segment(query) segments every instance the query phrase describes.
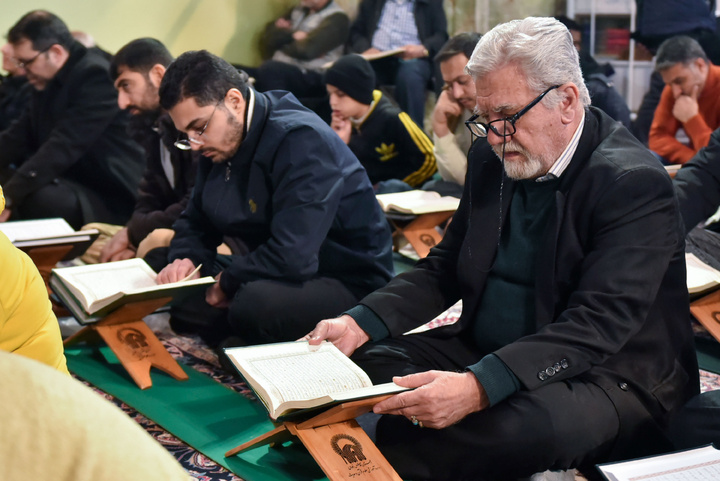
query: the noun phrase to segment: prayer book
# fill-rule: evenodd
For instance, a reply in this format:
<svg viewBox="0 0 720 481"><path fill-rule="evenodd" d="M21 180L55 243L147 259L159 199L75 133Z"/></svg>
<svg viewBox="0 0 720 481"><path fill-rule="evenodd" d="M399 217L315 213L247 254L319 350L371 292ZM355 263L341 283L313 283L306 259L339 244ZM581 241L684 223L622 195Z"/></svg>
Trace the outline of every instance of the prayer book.
<svg viewBox="0 0 720 481"><path fill-rule="evenodd" d="M698 257L691 253L686 253L687 285L689 294L696 294L705 292L720 286L720 272L709 265L701 261Z"/></svg>
<svg viewBox="0 0 720 481"><path fill-rule="evenodd" d="M389 57L397 55L402 53L406 50L401 47L393 49L369 54L359 54L369 62L375 60ZM335 62L328 62L322 65L322 69L327 69L331 67Z"/></svg>
<svg viewBox="0 0 720 481"><path fill-rule="evenodd" d="M394 56L402 53L406 50L400 46L399 48L388 50L370 54L361 54L367 61L371 61L383 58Z"/></svg>
<svg viewBox="0 0 720 481"><path fill-rule="evenodd" d="M601 464L597 466L602 475L609 481L680 481L684 480L703 481L717 481L720 477L720 452L711 445L667 454L620 462Z"/></svg>
<svg viewBox="0 0 720 481"><path fill-rule="evenodd" d="M432 191L413 190L404 192L376 195L376 198L384 212L396 212L416 215L437 212L455 211L458 207L460 199L450 196L442 196L436 192Z"/></svg>
<svg viewBox="0 0 720 481"><path fill-rule="evenodd" d="M85 324L97 321L108 313L128 303L164 297L178 299L198 290L205 289L215 281L211 276L191 280L185 279L176 283L156 284L157 275L143 259L135 258L114 262L52 269L49 286L81 324Z"/></svg>
<svg viewBox="0 0 720 481"><path fill-rule="evenodd" d="M64 259L71 259L83 254L94 240L98 237L99 231L95 229L76 231L62 218L51 218L46 219L15 221L0 223L0 232L3 232L16 247L25 251L38 247L72 245L72 249L65 255Z"/></svg>
<svg viewBox="0 0 720 481"><path fill-rule="evenodd" d="M374 386L365 372L330 342L325 341L318 346L311 346L305 341L296 341L244 347L225 348L225 353L267 409L270 417L274 420L298 415L302 409L306 412L344 402L408 390L391 382Z"/></svg>

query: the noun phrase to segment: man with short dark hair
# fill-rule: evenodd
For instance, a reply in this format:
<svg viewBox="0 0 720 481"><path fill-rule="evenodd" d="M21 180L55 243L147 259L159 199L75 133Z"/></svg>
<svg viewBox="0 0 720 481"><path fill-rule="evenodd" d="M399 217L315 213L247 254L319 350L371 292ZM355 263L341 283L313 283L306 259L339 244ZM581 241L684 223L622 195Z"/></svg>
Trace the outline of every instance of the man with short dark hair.
<svg viewBox="0 0 720 481"><path fill-rule="evenodd" d="M195 165L191 151L176 149L173 145L179 135L170 118L160 106L159 88L166 69L173 60L172 55L160 41L150 38L141 38L132 41L120 49L111 60L110 74L118 93L118 104L121 109L129 111L131 115L130 134L146 151L146 169L140 183L137 202L133 213L126 226L121 229L104 245L100 257L101 262L122 260L138 256L142 257L153 248L167 246L172 236L172 225L186 206L194 183Z"/></svg>
<svg viewBox="0 0 720 481"><path fill-rule="evenodd" d="M8 32L8 42L12 44L16 63L24 68L28 81L35 88L30 104L17 121L0 135L0 180L3 184L7 203L6 212L0 220L63 217L75 228L94 221L124 224L132 213L138 182L144 168L141 148L129 138L126 132L127 118L118 108L115 94L108 72L108 62L74 40L62 20L47 11L37 10L24 15Z"/></svg>
<svg viewBox="0 0 720 481"><path fill-rule="evenodd" d="M649 151L611 117L592 107L569 31L556 19L531 17L499 25L482 37L466 67L476 86L477 114L466 124L485 142L475 141L470 151L466 185L460 205L442 241L411 270L400 275L338 318L323 320L305 337L314 345L327 338L357 362L375 383L391 381L412 389L375 404L377 446L403 479L464 480L516 479L547 470L563 470L672 449L664 430L671 414L698 391L698 373L688 309L683 236L677 203L669 176ZM404 335L461 300L463 311L457 323L416 334Z"/></svg>
<svg viewBox="0 0 720 481"><path fill-rule="evenodd" d="M475 107L475 88L471 76L466 73L464 69L476 45L480 38L480 34L467 32L456 35L444 44L434 59L437 64L438 62L444 85L431 116L434 148L438 170L443 180L463 186L467 169L467 154L472 141L471 136L463 123L471 116Z"/></svg>
<svg viewBox="0 0 720 481"><path fill-rule="evenodd" d="M649 135L648 145L650 149L669 162L683 164L692 158L700 149L708 144L712 132L720 126L720 67L713 65L709 60L698 42L688 36L677 36L664 41L660 46L657 53L655 70L659 72L666 84L655 112ZM681 128L686 132L690 145L685 145L675 137Z"/></svg>
<svg viewBox="0 0 720 481"><path fill-rule="evenodd" d="M197 327L206 334L228 323L241 342L256 343L298 339L323 316L344 311L369 292L385 284L393 274L390 231L364 169L343 141L319 117L302 106L292 94L279 91L259 93L248 85L245 77L225 61L203 50L183 54L167 69L160 88L161 105L168 111L177 129L185 134L178 144L201 152L195 188L185 211L176 222L168 259L171 263L158 274L158 283L172 282L185 277L201 264L203 274L216 275L218 282L208 290L206 307L225 308L215 324ZM217 256L215 250L224 235L239 238L249 249L245 255Z"/></svg>

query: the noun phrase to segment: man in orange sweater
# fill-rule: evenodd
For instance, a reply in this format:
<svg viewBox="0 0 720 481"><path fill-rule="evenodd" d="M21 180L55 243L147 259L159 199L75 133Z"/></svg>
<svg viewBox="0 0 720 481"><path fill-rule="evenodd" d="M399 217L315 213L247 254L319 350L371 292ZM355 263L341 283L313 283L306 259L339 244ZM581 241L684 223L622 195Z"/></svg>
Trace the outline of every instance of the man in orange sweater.
<svg viewBox="0 0 720 481"><path fill-rule="evenodd" d="M720 67L711 64L701 46L692 38L678 35L663 42L657 52L656 68L666 84L655 112L649 136L649 148L671 163L683 164L689 160L703 147L707 145L712 132L720 126ZM689 146L676 139L676 133L682 127L689 140Z"/></svg>

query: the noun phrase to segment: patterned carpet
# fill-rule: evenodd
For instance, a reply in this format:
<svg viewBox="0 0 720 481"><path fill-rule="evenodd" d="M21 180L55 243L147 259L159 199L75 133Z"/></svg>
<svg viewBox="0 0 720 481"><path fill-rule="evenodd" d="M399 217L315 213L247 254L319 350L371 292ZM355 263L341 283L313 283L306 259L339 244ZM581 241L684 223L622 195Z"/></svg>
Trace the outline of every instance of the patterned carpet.
<svg viewBox="0 0 720 481"><path fill-rule="evenodd" d="M250 399L255 400L254 395L239 378L222 370L216 356L198 336L178 336L171 331L168 325L166 315L158 314L145 319L171 354L182 363L210 376L217 381L226 385ZM243 480L190 447L121 401L95 388L100 394L118 406L171 452L193 478L200 481L243 481ZM702 392L720 389L720 375L700 370ZM431 322L428 326L433 327L453 322L460 316L461 306L457 305ZM694 328L697 336L710 336L703 328L696 324Z"/></svg>

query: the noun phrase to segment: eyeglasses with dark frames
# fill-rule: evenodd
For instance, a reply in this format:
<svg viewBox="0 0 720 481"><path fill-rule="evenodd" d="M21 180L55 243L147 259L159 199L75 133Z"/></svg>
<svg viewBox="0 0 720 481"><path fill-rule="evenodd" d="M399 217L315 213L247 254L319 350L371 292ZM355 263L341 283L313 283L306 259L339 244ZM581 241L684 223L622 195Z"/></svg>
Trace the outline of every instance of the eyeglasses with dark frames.
<svg viewBox="0 0 720 481"><path fill-rule="evenodd" d="M181 150L192 150L192 143L199 145L204 145L205 142L199 139L204 133L208 127L217 109L220 104L225 99L221 99L221 100L217 102L210 116L204 126L199 130L194 130L198 134L194 137L189 136L191 135L187 135L187 138L178 138L174 143L175 147Z"/></svg>
<svg viewBox="0 0 720 481"><path fill-rule="evenodd" d="M479 115L475 114L466 121L465 124L472 134L478 137L487 137L490 130L499 137L507 137L511 136L516 132L515 123L526 113L543 99L545 95L554 89L559 88L561 85L555 85L550 87L534 99L528 104L515 114L509 117L499 119L486 123L476 121Z"/></svg>
<svg viewBox="0 0 720 481"><path fill-rule="evenodd" d="M53 45L51 45L41 50L32 58L28 60L20 60L13 57L13 61L18 68L25 69L29 66L34 62L35 62L40 55L48 51Z"/></svg>

